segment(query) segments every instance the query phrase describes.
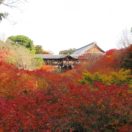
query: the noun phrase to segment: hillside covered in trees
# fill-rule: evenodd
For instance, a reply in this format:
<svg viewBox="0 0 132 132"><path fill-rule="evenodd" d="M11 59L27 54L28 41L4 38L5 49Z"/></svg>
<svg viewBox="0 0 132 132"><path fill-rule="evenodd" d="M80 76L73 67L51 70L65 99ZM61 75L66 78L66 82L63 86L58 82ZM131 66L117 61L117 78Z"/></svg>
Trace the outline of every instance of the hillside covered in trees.
<svg viewBox="0 0 132 132"><path fill-rule="evenodd" d="M6 132L10 131L15 132L34 132L57 132L68 131L72 132L77 131L77 132L104 131L104 132L109 131L130 132L132 120L131 116L132 94L132 44L127 47L119 50L113 49L108 51L99 59L92 65L88 62L78 64L74 69L61 73L57 73L52 70L47 70L40 67L33 70L29 70L24 67L18 67L24 63L28 67L34 66L35 62L29 62L34 59L31 53L30 54L30 49L26 49L25 47L20 47L15 44L4 44L1 41L0 46L0 108L0 129L2 132ZM24 53L25 57L21 54L21 52Z"/></svg>

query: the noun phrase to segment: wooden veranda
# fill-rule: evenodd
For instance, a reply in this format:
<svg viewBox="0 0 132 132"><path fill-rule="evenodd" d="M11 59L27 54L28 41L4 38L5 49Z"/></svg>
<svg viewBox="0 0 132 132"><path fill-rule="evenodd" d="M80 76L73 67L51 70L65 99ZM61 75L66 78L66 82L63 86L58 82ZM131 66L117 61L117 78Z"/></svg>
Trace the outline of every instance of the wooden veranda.
<svg viewBox="0 0 132 132"><path fill-rule="evenodd" d="M37 57L42 58L44 61L46 65L51 65L55 66L60 69L63 70L65 70L72 69L74 66L78 61L78 59L74 57L67 55L59 55L45 54L38 54Z"/></svg>

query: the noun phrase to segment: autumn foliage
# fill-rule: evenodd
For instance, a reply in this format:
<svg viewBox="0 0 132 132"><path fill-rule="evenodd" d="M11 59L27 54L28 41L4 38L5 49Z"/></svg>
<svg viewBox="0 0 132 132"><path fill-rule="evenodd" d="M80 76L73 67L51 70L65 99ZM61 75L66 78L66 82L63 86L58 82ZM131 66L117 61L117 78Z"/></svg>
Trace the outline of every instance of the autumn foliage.
<svg viewBox="0 0 132 132"><path fill-rule="evenodd" d="M54 73L51 69L51 67L45 67L41 69L37 70L31 71L22 70L18 69L13 65L8 64L1 60L0 65L0 132L108 132L129 132L132 128L132 110L131 112L132 104L132 97L131 86L132 82L131 73L131 69L127 70L121 69L120 65L121 63L120 52L115 50L109 51L99 60L92 67L88 64L78 66L74 69L70 71L63 73ZM101 62L102 64L98 63Z"/></svg>

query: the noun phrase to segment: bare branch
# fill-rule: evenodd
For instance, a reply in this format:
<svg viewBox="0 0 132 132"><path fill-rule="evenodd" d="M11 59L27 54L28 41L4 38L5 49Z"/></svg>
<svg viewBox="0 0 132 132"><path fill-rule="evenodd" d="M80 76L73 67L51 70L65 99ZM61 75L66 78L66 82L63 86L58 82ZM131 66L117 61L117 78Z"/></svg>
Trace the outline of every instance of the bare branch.
<svg viewBox="0 0 132 132"><path fill-rule="evenodd" d="M26 0L0 0L0 5L2 5L6 6L10 8L17 8L18 6L18 4L20 4L25 1L28 1ZM0 21L4 18L6 18L8 14L9 13L4 13L0 12Z"/></svg>
<svg viewBox="0 0 132 132"><path fill-rule="evenodd" d="M2 4L4 0L0 0L0 4Z"/></svg>
<svg viewBox="0 0 132 132"><path fill-rule="evenodd" d="M0 13L0 22L4 17L5 19L8 15L8 13Z"/></svg>
<svg viewBox="0 0 132 132"><path fill-rule="evenodd" d="M132 42L132 29L124 29L122 32L121 38L119 42L121 47L125 47L129 46Z"/></svg>
<svg viewBox="0 0 132 132"><path fill-rule="evenodd" d="M18 3L22 3L23 1L27 1L25 0L0 0L0 4L4 4L2 5L10 7L13 8L11 7L16 7L17 2Z"/></svg>

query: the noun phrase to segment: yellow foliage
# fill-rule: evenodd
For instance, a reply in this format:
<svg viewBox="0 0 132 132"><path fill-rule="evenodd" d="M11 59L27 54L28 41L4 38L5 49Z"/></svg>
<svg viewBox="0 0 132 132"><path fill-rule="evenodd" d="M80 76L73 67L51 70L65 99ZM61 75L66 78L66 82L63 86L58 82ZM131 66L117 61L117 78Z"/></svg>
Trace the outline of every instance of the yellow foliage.
<svg viewBox="0 0 132 132"><path fill-rule="evenodd" d="M106 85L116 84L117 85L121 85L128 84L131 89L132 85L132 79L130 70L126 70L122 69L116 72L110 72L109 74L105 74L99 73L98 72L94 73L87 72L83 74L83 78L80 82L84 84L89 83L87 84L93 85L95 81L96 82L100 82Z"/></svg>

